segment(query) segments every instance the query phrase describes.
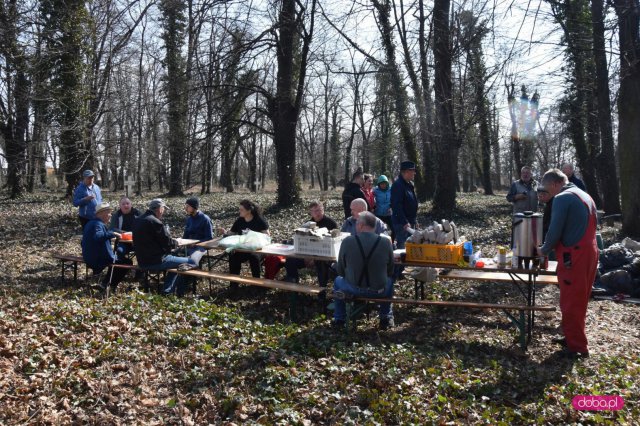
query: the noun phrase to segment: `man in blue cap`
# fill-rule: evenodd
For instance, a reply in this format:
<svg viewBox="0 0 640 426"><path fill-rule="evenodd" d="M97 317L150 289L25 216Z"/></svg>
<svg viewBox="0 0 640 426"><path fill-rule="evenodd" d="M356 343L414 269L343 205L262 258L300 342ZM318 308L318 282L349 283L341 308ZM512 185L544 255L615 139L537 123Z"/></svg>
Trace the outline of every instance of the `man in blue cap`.
<svg viewBox="0 0 640 426"><path fill-rule="evenodd" d="M398 249L405 248L405 242L410 235L409 228L415 228L416 224L418 205L418 201L415 192L413 181L415 177L415 164L410 161L403 161L401 164L401 170L399 176L394 182L391 188L391 203L393 231L395 236L396 246Z"/></svg>
<svg viewBox="0 0 640 426"><path fill-rule="evenodd" d="M91 220L95 218L96 207L102 203L102 198L100 189L98 185L94 183L95 175L92 170L85 170L82 174L83 180L78 185L74 191L73 204L75 207L79 207L79 220L83 228Z"/></svg>

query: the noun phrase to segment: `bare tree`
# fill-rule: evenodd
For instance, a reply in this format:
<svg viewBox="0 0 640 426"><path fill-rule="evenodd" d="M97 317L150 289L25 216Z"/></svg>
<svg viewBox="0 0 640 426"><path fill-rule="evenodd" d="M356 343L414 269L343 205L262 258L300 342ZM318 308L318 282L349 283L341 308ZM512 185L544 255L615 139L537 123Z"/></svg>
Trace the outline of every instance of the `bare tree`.
<svg viewBox="0 0 640 426"><path fill-rule="evenodd" d="M434 74L434 83L437 129L437 156L438 160L437 185L434 200L434 210L449 211L454 209L456 204L457 163L460 144L457 134L454 115L451 70L452 66L452 50L451 31L449 19L450 0L435 0L433 10L434 50L435 67Z"/></svg>
<svg viewBox="0 0 640 426"><path fill-rule="evenodd" d="M396 62L395 47L393 40L393 32L390 20L391 5L389 0L371 0L377 13L379 27L386 56L386 60L383 69L389 76L393 92L395 107L395 115L399 128L401 139L408 159L418 165L422 164L418 156L418 152L414 136L411 128L408 107L408 99L405 87L403 85L399 69ZM420 167L416 167L415 185L419 188L423 186L423 174ZM415 80L417 85L417 77L413 72ZM422 102L420 98L419 103Z"/></svg>
<svg viewBox="0 0 640 426"><path fill-rule="evenodd" d="M277 200L280 206L289 206L298 202L300 190L296 180L296 129L303 99L309 51L313 35L316 5L316 0L311 0L310 11L294 0L282 0L279 14L278 25L279 30L276 45L276 53L278 65L276 91L275 96L267 95L269 114L273 124L276 159L278 190ZM304 27L305 15L308 20L309 28ZM298 41L301 45L300 54L297 53Z"/></svg>
<svg viewBox="0 0 640 426"><path fill-rule="evenodd" d="M618 100L619 132L618 137L622 203L623 225L624 232L635 237L640 237L640 184L640 171L637 164L640 157L640 102L640 33L638 29L640 25L640 2L636 0L612 0L618 19L620 54L620 88Z"/></svg>
<svg viewBox="0 0 640 426"><path fill-rule="evenodd" d="M0 33L0 64L4 63L3 75L0 75L1 86L5 89L5 93L0 95L0 133L4 142L8 170L7 181L11 198L17 198L23 195L26 183L27 149L26 136L29 120L30 87L31 83L28 77L26 50L22 47L19 40L22 36L19 29L20 21L19 17L20 11L16 0L11 0L7 2L0 2L0 25L3 29Z"/></svg>
<svg viewBox="0 0 640 426"><path fill-rule="evenodd" d="M603 208L606 214L621 213L620 202L620 195L618 183L618 175L615 162L615 151L613 135L609 83L609 77L605 44L605 35L603 5L605 0L591 0L591 5L593 40L593 53L595 61L597 104L597 114L601 145L601 150L597 157L596 165L598 178L603 194Z"/></svg>

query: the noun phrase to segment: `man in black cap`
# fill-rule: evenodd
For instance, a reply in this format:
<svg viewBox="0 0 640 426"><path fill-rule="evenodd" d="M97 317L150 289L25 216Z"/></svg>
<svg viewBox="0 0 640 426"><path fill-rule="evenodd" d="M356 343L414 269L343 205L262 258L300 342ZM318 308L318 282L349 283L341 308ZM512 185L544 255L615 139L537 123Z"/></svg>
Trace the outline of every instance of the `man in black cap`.
<svg viewBox="0 0 640 426"><path fill-rule="evenodd" d="M94 183L95 175L92 170L85 170L82 175L83 179L74 190L73 200L73 204L75 207L79 207L79 220L83 228L90 220L94 219L97 206L99 206L102 202L102 198L100 189L98 185Z"/></svg>
<svg viewBox="0 0 640 426"><path fill-rule="evenodd" d="M413 181L415 177L415 164L410 161L403 161L401 164L401 170L399 175L391 187L391 197L392 219L393 229L397 248L401 249L405 247L405 242L410 235L409 228L415 228L416 224L418 205L418 201L415 192Z"/></svg>
<svg viewBox="0 0 640 426"><path fill-rule="evenodd" d="M148 210L134 221L133 232L134 251L140 267L149 270L160 271L174 268L186 263L195 265L194 261L187 257L173 256L171 250L177 247L177 241L171 237L161 220L167 207L162 199L154 199L149 203ZM183 296L186 286L184 277L170 272L165 278L163 294L167 295L175 292L179 296Z"/></svg>
<svg viewBox="0 0 640 426"><path fill-rule="evenodd" d="M199 209L199 199L196 197L190 197L185 202L185 211L188 216L183 236L186 239L194 239L200 242L207 241L213 239L213 230L212 223L209 217L201 211ZM198 264L206 250L196 247L189 247L187 250L187 254L193 258Z"/></svg>

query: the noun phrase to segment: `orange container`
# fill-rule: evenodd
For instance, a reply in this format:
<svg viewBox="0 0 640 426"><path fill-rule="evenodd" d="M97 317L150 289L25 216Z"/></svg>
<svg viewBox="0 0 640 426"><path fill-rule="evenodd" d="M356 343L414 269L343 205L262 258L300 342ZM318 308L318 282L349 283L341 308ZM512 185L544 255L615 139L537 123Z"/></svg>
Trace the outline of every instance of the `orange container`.
<svg viewBox="0 0 640 426"><path fill-rule="evenodd" d="M463 243L445 245L431 244L416 244L407 242L405 245L406 253L406 261L445 264L458 264L463 258Z"/></svg>
<svg viewBox="0 0 640 426"><path fill-rule="evenodd" d="M132 232L123 232L121 235L121 240L126 241L131 241L132 239Z"/></svg>

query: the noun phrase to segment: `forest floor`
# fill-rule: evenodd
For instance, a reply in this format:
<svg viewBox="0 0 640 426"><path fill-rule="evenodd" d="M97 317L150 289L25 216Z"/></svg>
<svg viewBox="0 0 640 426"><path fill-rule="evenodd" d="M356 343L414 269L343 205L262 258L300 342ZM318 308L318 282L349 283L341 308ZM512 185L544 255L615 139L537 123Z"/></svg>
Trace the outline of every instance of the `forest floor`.
<svg viewBox="0 0 640 426"><path fill-rule="evenodd" d="M395 310L396 328L378 332L376 315L359 323L356 333L332 331L324 304L308 297L298 304L302 312L296 323L290 321L288 293L248 291L230 296L227 283L200 283L197 294L178 299L122 289L107 300L82 288L60 285L59 266L50 253L80 253L76 210L58 193L43 193L18 201L0 200L0 248L2 252L0 292L0 424L369 424L638 424L640 420L640 313L638 305L593 300L589 305L587 323L591 357L575 361L559 359L552 338L557 336L560 312L537 314L537 327L527 353L517 348L517 333L503 313L470 310L397 306ZM496 245L509 243L510 207L503 197L461 193L454 219L463 233L486 255L494 255ZM511 285L440 281L427 287L428 299L506 302L519 296ZM306 208L279 210L273 207L275 195L271 193L251 197L265 206L274 241L285 239L307 218ZM237 202L249 194L216 194L201 197L201 207L217 224L229 227L237 213ZM576 411L570 403L574 395L622 395L626 405L619 411ZM183 198L170 198L168 221L177 235L183 227ZM327 197L327 214L339 220L343 216L338 191ZM558 305L558 288L547 285L539 290L539 303ZM618 226L602 229L606 245L623 239ZM400 280L395 294L411 298L413 284ZM420 208L420 223L428 223L429 204ZM139 209L152 197L132 200ZM104 198L115 204L118 194L106 193ZM305 201L320 193L306 190ZM309 273L303 278L310 283L314 279Z"/></svg>

